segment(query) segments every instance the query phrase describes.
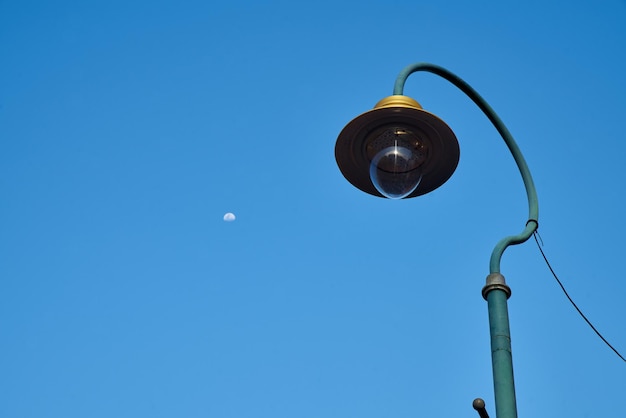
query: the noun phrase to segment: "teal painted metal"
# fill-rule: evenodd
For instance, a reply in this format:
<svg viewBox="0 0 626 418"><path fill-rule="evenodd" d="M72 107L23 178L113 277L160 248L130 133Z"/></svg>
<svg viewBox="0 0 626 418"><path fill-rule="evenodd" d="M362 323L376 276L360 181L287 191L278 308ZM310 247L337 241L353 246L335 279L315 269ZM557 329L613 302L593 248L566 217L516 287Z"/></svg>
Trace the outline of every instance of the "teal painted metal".
<svg viewBox="0 0 626 418"><path fill-rule="evenodd" d="M525 228L520 234L505 237L497 243L492 253L490 261L490 273L500 273L501 257L508 246L522 243L529 239L538 226L538 201L536 191L532 177L526 162L517 144L503 122L491 107L472 87L459 77L442 67L428 63L417 63L406 67L397 77L394 88L394 95L402 95L407 77L415 72L424 71L433 73L449 81L461 90L479 107L492 123L503 139L512 154L522 176L528 200L529 216Z"/></svg>
<svg viewBox="0 0 626 418"><path fill-rule="evenodd" d="M490 274L500 273L500 264L503 253L509 246L522 243L530 238L538 226L538 200L533 180L526 162L519 148L509 131L499 117L491 107L472 87L459 77L442 67L427 63L417 63L407 67L398 75L394 88L394 95L402 95L405 83L409 75L418 71L426 71L437 75L449 81L465 93L485 114L500 134L511 152L521 174L527 194L529 215L528 220L522 232L518 234L505 237L497 243L491 255L490 262ZM508 294L503 289L494 288L487 291L486 297L488 305L490 329L495 401L497 418L517 418L510 333L507 302Z"/></svg>
<svg viewBox="0 0 626 418"><path fill-rule="evenodd" d="M516 418L517 414L512 359L511 343L507 303L507 294L502 290L495 289L489 292L487 296L491 339L492 362L492 366L496 412L496 418Z"/></svg>

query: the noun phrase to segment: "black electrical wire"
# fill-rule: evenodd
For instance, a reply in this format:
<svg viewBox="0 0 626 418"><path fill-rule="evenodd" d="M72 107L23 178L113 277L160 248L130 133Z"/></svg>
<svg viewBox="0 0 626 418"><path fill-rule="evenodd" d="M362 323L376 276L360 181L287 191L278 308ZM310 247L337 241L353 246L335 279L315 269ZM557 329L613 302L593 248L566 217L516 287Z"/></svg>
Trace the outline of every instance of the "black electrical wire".
<svg viewBox="0 0 626 418"><path fill-rule="evenodd" d="M567 298L577 311L580 315L605 344L610 348L626 363L626 359L601 335L601 334L587 318L571 298L563 285L552 267L549 262L545 254L540 245L539 240L541 239L536 230L533 234L535 241L544 260L546 264Z"/></svg>

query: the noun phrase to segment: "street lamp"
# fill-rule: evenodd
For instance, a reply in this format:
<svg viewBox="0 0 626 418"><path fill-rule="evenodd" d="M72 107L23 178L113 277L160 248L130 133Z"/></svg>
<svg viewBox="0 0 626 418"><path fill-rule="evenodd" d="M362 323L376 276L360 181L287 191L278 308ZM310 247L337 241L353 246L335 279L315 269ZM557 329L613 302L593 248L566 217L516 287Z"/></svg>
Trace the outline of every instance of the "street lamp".
<svg viewBox="0 0 626 418"><path fill-rule="evenodd" d="M394 199L410 198L425 194L444 184L455 171L459 158L459 145L453 132L443 121L433 114L422 109L418 102L402 94L407 77L415 72L426 71L437 75L452 83L467 95L485 114L500 134L510 151L520 171L527 195L529 215L523 231L517 235L507 236L497 243L490 257L490 273L481 292L488 304L496 418L517 418L507 301L512 292L500 272L500 260L507 247L522 243L529 239L538 227L538 202L533 180L523 155L507 128L491 107L471 86L454 74L439 66L427 63L418 63L406 67L396 79L393 95L379 101L373 110L364 113L347 124L337 139L335 150L336 161L344 177L357 188L372 195ZM477 398L472 404L482 418L487 417L483 400Z"/></svg>

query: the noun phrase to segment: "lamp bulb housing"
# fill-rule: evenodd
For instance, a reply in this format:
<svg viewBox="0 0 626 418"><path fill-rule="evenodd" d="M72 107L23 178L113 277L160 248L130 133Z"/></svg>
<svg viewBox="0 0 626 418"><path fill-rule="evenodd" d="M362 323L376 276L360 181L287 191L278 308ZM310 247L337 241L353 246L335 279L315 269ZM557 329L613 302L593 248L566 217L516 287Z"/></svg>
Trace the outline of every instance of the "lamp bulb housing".
<svg viewBox="0 0 626 418"><path fill-rule="evenodd" d="M394 199L410 198L425 194L439 187L448 180L457 167L460 153L458 142L454 134L447 124L433 114L423 110L420 104L412 98L401 95L394 95L385 98L378 102L375 108L353 119L341 132L335 145L335 155L339 168L346 179L356 187L365 192L376 196Z"/></svg>

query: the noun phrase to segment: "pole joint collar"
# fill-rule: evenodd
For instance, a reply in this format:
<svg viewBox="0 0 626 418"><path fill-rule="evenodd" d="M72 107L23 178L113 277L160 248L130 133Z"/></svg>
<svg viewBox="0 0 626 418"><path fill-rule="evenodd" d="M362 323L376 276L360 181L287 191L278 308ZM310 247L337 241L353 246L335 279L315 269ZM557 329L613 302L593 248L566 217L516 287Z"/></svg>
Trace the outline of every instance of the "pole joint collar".
<svg viewBox="0 0 626 418"><path fill-rule="evenodd" d="M487 294L493 290L500 290L504 291L508 299L511 295L511 290L509 286L505 282L504 276L499 273L492 273L487 276L486 283L482 290L482 295L485 300L487 300Z"/></svg>

